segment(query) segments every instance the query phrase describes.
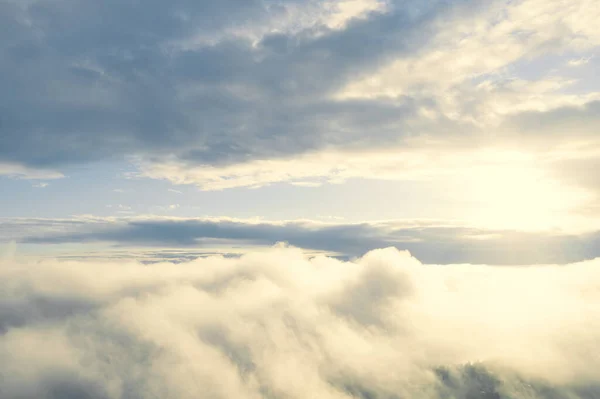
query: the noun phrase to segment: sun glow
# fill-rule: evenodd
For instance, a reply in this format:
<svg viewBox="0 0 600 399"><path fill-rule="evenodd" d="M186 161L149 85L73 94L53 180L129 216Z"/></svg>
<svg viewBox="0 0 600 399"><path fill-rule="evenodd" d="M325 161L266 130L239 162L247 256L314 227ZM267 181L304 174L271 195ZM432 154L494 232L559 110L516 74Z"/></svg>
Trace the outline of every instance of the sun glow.
<svg viewBox="0 0 600 399"><path fill-rule="evenodd" d="M494 164L476 167L461 178L466 186L464 192L469 201L468 218L471 222L489 228L531 230L558 229L565 231L587 230L586 220L576 213L576 209L591 200L591 195L585 190L572 187L566 187L559 181L553 178L542 168L520 162L511 164Z"/></svg>

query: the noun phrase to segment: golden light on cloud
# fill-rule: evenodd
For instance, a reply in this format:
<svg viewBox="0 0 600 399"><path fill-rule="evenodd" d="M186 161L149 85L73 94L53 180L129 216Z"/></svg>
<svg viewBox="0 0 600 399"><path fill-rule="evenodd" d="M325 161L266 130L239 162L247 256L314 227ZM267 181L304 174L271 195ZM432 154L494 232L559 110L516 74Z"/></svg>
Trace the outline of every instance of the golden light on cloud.
<svg viewBox="0 0 600 399"><path fill-rule="evenodd" d="M368 179L373 178L395 182L405 191L413 182L422 183L425 191L410 193L415 198L434 198L435 208L422 209L424 217L439 218L441 214L483 228L537 231L550 229L571 232L591 231L597 226L597 220L580 212L594 201L594 192L588 188L574 186L556 172L557 164L571 157L567 147L548 152L504 146L450 150L436 147L435 143L423 141L404 149L394 148L357 154L352 152L314 153L291 159L256 161L222 168L208 167L190 167L175 164L143 165L144 176L169 180L177 184L195 184L203 190L220 190L232 187L257 187L286 182L296 185L318 187L325 182L343 182L353 179Z"/></svg>

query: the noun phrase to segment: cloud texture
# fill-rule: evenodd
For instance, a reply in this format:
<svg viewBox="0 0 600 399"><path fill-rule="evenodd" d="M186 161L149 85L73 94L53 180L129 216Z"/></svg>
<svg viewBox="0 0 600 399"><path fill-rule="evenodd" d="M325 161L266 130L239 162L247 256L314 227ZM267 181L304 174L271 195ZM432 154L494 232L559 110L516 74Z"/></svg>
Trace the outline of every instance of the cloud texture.
<svg viewBox="0 0 600 399"><path fill-rule="evenodd" d="M299 250L279 246L267 252L250 254L234 259L211 257L177 265L167 263L144 265L134 262L109 263L56 262L20 263L5 259L0 265L0 393L3 398L385 398L596 398L600 393L598 344L600 337L600 277L598 261L562 266L510 268L423 265L408 253L390 249L375 250L354 262L343 262L322 256L307 259Z"/></svg>
<svg viewBox="0 0 600 399"><path fill-rule="evenodd" d="M592 87L568 91L577 82L560 69L555 73L542 57L591 57L600 42L595 23L600 14L597 1L530 0L510 1L291 0L134 2L73 0L9 1L0 4L0 23L4 28L0 41L0 82L6 94L0 98L0 172L60 175L56 170L75 164L131 159L142 175L182 183L194 183L205 189L245 187L309 178L374 177L372 159L380 152L416 147L424 152L434 143L442 150L511 146L515 140L533 142L529 149L541 152L563 144L563 137L599 146L589 133L598 130L598 92ZM532 77L519 71L519 65L541 60ZM401 169L394 158L375 168L402 179L388 170Z"/></svg>

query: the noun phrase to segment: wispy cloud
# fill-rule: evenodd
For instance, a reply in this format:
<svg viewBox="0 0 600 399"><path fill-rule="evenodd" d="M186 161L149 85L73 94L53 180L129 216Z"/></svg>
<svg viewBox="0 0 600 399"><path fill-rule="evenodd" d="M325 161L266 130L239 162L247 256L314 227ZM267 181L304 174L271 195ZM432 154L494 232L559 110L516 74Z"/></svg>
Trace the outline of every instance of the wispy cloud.
<svg viewBox="0 0 600 399"><path fill-rule="evenodd" d="M297 181L289 183L295 186L304 187L319 187L323 184L320 182L302 181Z"/></svg>
<svg viewBox="0 0 600 399"><path fill-rule="evenodd" d="M569 60L568 63L568 65L572 67L576 67L588 64L591 60L593 57L594 56L590 56L588 57L583 57Z"/></svg>
<svg viewBox="0 0 600 399"><path fill-rule="evenodd" d="M0 176L6 176L17 179L38 180L38 179L42 180L59 179L64 178L63 174L57 171L42 169L32 168L24 166L19 164L11 163L4 163L0 162Z"/></svg>

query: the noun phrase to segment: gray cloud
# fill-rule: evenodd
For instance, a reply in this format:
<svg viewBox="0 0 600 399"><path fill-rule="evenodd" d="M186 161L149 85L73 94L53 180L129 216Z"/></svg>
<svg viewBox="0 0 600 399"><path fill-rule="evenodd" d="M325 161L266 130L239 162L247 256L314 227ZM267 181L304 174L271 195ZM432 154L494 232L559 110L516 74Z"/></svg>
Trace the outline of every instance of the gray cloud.
<svg viewBox="0 0 600 399"><path fill-rule="evenodd" d="M523 232L507 230L491 230L431 223L406 224L398 221L351 224L326 224L304 221L254 223L241 220L219 219L129 219L85 221L20 220L8 219L3 222L4 241L17 240L22 243L41 244L84 243L103 242L127 248L136 246L186 248L192 249L191 257L198 248L206 247L210 253L214 246L226 244L230 247L271 246L278 242L286 242L294 246L306 249L330 252L345 257L359 256L375 248L391 246L408 250L424 262L438 264L461 263L486 264L562 264L600 257L600 232L572 235L549 232Z"/></svg>
<svg viewBox="0 0 600 399"><path fill-rule="evenodd" d="M0 43L1 84L7 94L0 99L0 160L40 168L59 168L67 164L138 155L156 163L174 157L184 163L218 165L297 154L322 148L375 147L395 143L405 137L440 131L470 132L474 127L447 119L436 122L423 120L420 128L411 123L421 106L435 107L435 99L405 96L392 101L334 101L330 95L353 78L363 75L404 54L415 54L436 33L435 21L465 18L479 9L478 1L391 3L388 11L352 21L342 30L332 30L316 23L299 30L263 34L255 44L247 37L226 33L235 27L257 28L299 7L318 6L319 2L269 1L168 2L145 2L144 6L112 1L97 4L87 1L57 0L49 3L33 1L25 3L3 2L3 26L10 26Z"/></svg>
<svg viewBox="0 0 600 399"><path fill-rule="evenodd" d="M194 162L213 163L238 161L250 158L300 152L324 145L356 140L346 134L346 128L361 118L373 121L383 116L400 122L405 105L370 104L366 111L360 104L343 106L324 99L323 95L355 74L366 70L399 53L413 51L432 34L427 31L428 23L448 7L441 2L433 2L418 13L406 7L396 7L389 13L354 22L341 32L315 27L297 33L267 34L254 46L248 38L232 37L189 49L181 49L178 44L203 35L211 37L239 24L257 26L279 16L294 1L285 1L151 2L140 5L111 1L101 3L57 0L52 2L2 3L2 25L9 28L0 43L2 82L6 95L0 98L0 159L37 167L47 167L140 153L160 157L171 154ZM330 132L321 118L331 118L346 126ZM356 136L365 137L356 126Z"/></svg>
<svg viewBox="0 0 600 399"><path fill-rule="evenodd" d="M124 262L32 262L0 261L0 357L11 360L0 363L0 393L3 398L210 398L312 397L344 399L413 397L431 399L452 397L473 399L556 398L593 399L600 393L600 384L596 371L600 364L593 348L598 338L598 308L589 304L598 302L598 261L561 267L499 268L484 266L425 266L408 254L391 249L374 251L353 262L343 262L322 256L309 259L293 248L279 248L234 259L212 257L182 264L143 265L132 260Z"/></svg>
<svg viewBox="0 0 600 399"><path fill-rule="evenodd" d="M600 101L591 101L581 106L565 106L543 112L541 111L524 111L512 116L505 121L505 126L501 127L507 132L508 137L516 140L525 145L532 141L539 146L540 139L547 140L550 145L555 145L566 142L570 139L581 137L589 139L594 138L598 130L600 123ZM572 132L573 136L565 134L565 132Z"/></svg>

